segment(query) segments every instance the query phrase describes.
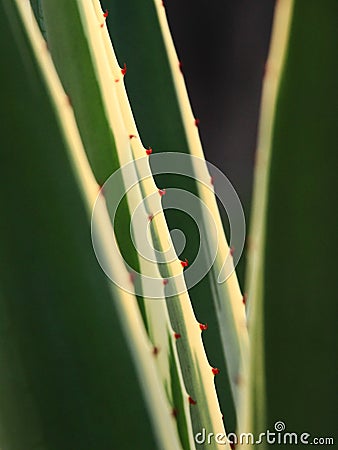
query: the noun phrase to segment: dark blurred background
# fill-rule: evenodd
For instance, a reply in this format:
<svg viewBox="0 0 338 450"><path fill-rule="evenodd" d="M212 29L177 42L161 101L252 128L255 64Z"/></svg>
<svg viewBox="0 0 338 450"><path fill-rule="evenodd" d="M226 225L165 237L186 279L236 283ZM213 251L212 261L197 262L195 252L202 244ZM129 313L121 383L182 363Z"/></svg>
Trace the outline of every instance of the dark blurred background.
<svg viewBox="0 0 338 450"><path fill-rule="evenodd" d="M165 4L168 18L179 58L182 63L187 86L194 113L200 120L199 128L206 158L224 172L235 188L241 200L248 226L253 174L253 168L262 84L265 62L267 58L275 0L231 0L213 1L197 0L193 2L188 0L167 0ZM242 261L239 268L240 278L243 279L244 266Z"/></svg>

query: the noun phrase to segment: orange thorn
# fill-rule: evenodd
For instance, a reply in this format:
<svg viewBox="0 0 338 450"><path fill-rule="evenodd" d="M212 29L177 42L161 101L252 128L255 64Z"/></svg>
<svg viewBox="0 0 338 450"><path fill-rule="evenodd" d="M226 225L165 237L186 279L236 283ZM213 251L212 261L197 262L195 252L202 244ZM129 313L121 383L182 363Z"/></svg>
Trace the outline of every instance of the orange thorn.
<svg viewBox="0 0 338 450"><path fill-rule="evenodd" d="M103 13L103 17L106 18L108 17L108 11L106 8L105 13Z"/></svg>
<svg viewBox="0 0 338 450"><path fill-rule="evenodd" d="M135 272L129 272L129 278L130 282L134 284L134 283L136 276Z"/></svg>
<svg viewBox="0 0 338 450"><path fill-rule="evenodd" d="M137 138L137 136L133 134L130 134L129 137L129 139L136 138Z"/></svg>
<svg viewBox="0 0 338 450"><path fill-rule="evenodd" d="M183 268L188 266L188 261L186 258L185 261L180 261L181 265Z"/></svg>
<svg viewBox="0 0 338 450"><path fill-rule="evenodd" d="M150 154L152 154L152 148L150 147L148 147L147 151L146 149L146 153L149 157Z"/></svg>
<svg viewBox="0 0 338 450"><path fill-rule="evenodd" d="M180 338L181 338L181 334L177 333L174 333L174 336L176 340Z"/></svg>
<svg viewBox="0 0 338 450"><path fill-rule="evenodd" d="M179 411L175 408L173 408L171 414L174 418L177 418L178 412Z"/></svg>
<svg viewBox="0 0 338 450"><path fill-rule="evenodd" d="M197 128L200 123L200 119L196 118L195 119L194 123Z"/></svg>
<svg viewBox="0 0 338 450"><path fill-rule="evenodd" d="M148 217L149 222L151 222L153 219L154 218L153 214L150 214Z"/></svg>
<svg viewBox="0 0 338 450"><path fill-rule="evenodd" d="M189 403L192 405L196 405L197 402L190 396L188 398Z"/></svg>
<svg viewBox="0 0 338 450"><path fill-rule="evenodd" d="M158 191L160 196L162 197L163 196L166 194L166 190L164 189L159 189Z"/></svg>
<svg viewBox="0 0 338 450"><path fill-rule="evenodd" d="M242 301L244 305L246 304L247 300L247 294L245 293L242 298Z"/></svg>
<svg viewBox="0 0 338 450"><path fill-rule="evenodd" d="M221 371L217 368L212 368L212 372L214 376L215 374L215 376L219 374L220 372Z"/></svg>
<svg viewBox="0 0 338 450"><path fill-rule="evenodd" d="M66 99L69 106L72 107L72 102L70 96L66 94Z"/></svg>
<svg viewBox="0 0 338 450"><path fill-rule="evenodd" d="M204 331L208 329L208 325L207 323L205 324L200 323L199 326L202 332L203 331Z"/></svg>
<svg viewBox="0 0 338 450"><path fill-rule="evenodd" d="M104 194L104 185L99 185L99 193L102 194L100 193Z"/></svg>
<svg viewBox="0 0 338 450"><path fill-rule="evenodd" d="M242 377L239 375L237 375L234 380L234 381L237 386L242 384Z"/></svg>
<svg viewBox="0 0 338 450"><path fill-rule="evenodd" d="M269 68L268 66L268 62L266 61L264 65L263 72L263 78L266 76Z"/></svg>
<svg viewBox="0 0 338 450"><path fill-rule="evenodd" d="M168 279L163 279L162 282L165 287L168 283Z"/></svg>
<svg viewBox="0 0 338 450"><path fill-rule="evenodd" d="M127 71L127 67L125 62L124 65L124 66L121 70L122 75L125 76L125 75Z"/></svg>
<svg viewBox="0 0 338 450"><path fill-rule="evenodd" d="M230 247L230 255L233 256L235 251L235 249L232 245L232 247Z"/></svg>
<svg viewBox="0 0 338 450"><path fill-rule="evenodd" d="M181 61L178 61L178 64L180 72L183 74L183 65Z"/></svg>

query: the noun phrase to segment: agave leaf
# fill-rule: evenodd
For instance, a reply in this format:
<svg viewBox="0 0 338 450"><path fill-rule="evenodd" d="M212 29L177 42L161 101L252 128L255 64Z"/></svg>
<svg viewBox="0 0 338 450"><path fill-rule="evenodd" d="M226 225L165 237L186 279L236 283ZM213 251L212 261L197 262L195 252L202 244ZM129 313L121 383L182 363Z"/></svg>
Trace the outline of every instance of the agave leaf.
<svg viewBox="0 0 338 450"><path fill-rule="evenodd" d="M180 332L181 336L178 343L178 349L185 382L189 393L197 399L198 407L192 408L194 431L201 431L203 426L218 432L224 432L220 412L217 412L218 404L214 389L212 371L201 345L201 332L191 307L182 276L182 268L174 250L166 261L166 265L162 264L162 276L168 279L169 283L166 288L166 294L168 298L167 304L172 324L175 330ZM153 238L158 244L157 248L162 250L167 246L167 242L170 238L163 213L159 208L156 201L157 188L152 178L148 162L144 159L145 149L142 145L141 138L135 124L123 84L123 79L116 83L117 94L128 133L136 137L131 143L136 165L141 181L142 191L150 214L157 211L152 220L150 226L153 234ZM108 35L103 31L104 40L112 73L111 79L117 79L120 69L113 51ZM183 288L176 291L183 293L177 296L168 295L168 291L176 281ZM97 2L95 2L98 19L102 16L102 12ZM156 202L151 202L154 197Z"/></svg>
<svg viewBox="0 0 338 450"><path fill-rule="evenodd" d="M119 166L123 166L133 161L130 146L130 139L120 111L120 105L116 100L115 83L123 84L121 70L118 66L115 74L111 72L101 36L104 31L104 18L102 12L96 17L93 5L87 2L78 2L77 10L78 14L72 18L76 21L76 28L81 28L86 35L89 51L87 73L90 79L95 78L102 93L104 114L107 119L108 129L101 132L107 132L114 137L115 147L110 150L115 152ZM170 349L168 334L174 340L174 334L171 327L164 298L164 289L161 276L157 267L156 258L153 258L154 263L139 256L136 269L142 274L146 274L158 280L160 295L162 291L163 300L159 299L155 302L142 295L144 317L150 338L154 347L154 358L167 393L169 402L174 410L176 402L182 403L177 396L179 391L187 400L187 396L180 371L177 354ZM54 2L43 1L44 11L44 19L48 34L48 41L53 43L52 53L58 62L58 54L69 54L68 41L59 38L58 30L60 17L66 16L72 12L73 4L69 10L68 2L57 6ZM140 189L137 183L137 175L131 163L126 174L122 172L122 186L124 181L126 186L131 182L130 176L135 181L135 185L130 190L126 187L127 198L129 209L132 213L140 204L144 218L148 218L148 213L144 208ZM73 92L76 77L74 73L80 76L82 56L73 55L75 67L64 67L61 60L59 60L59 70L63 79L70 80L69 93ZM180 418L178 422L180 434L189 437L188 442L185 437L185 448L194 448L191 430L189 408L186 404L185 408L180 411ZM140 224L132 224L137 248L139 243L139 232ZM124 225L118 222L116 225L124 239L126 235ZM104 186L104 197L108 199L110 190L109 180L108 184ZM83 106L77 102L73 104L75 111ZM108 164L108 168L113 172L118 168ZM182 418L186 416L184 431L182 427ZM175 384L172 379L172 373L176 373ZM94 137L96 130L91 130ZM56 8L58 12L56 16L54 13ZM127 221L131 220L129 213ZM66 40L70 35L66 33ZM174 387L177 381L179 386ZM79 123L82 119L77 117ZM86 91L81 93L86 96ZM88 111L89 116L92 111Z"/></svg>
<svg viewBox="0 0 338 450"><path fill-rule="evenodd" d="M266 422L254 422L254 427L263 430L271 428L278 419L286 423L286 431L305 432L318 436L332 436L335 430L334 419L337 414L330 397L335 384L337 340L331 340L335 333L335 318L336 304L333 294L336 290L334 269L335 263L331 245L337 236L332 214L337 184L335 148L338 144L336 126L338 65L336 55L338 4L334 1L328 1L324 4L314 1L286 1L277 3L274 33L265 77L257 158L249 258L248 287L253 343L253 394L252 400L253 417L259 417L256 407L263 407L259 401L266 391Z"/></svg>
<svg viewBox="0 0 338 450"><path fill-rule="evenodd" d="M163 2L148 0L141 3L131 0L124 2L112 0L106 3L110 13L108 23L119 60L127 62L128 71L126 83L139 131L145 146L151 145L155 152L181 152L204 158L194 118L188 100L179 62L174 49L166 22ZM225 393L226 401L223 395L224 414L232 429L235 421L232 411L230 385L237 405L240 387L244 384L238 384L240 368L246 362L247 344L247 332L245 324L245 312L239 287L234 273L227 282L217 283L223 264L229 256L229 248L226 242L214 195L208 170L205 166L201 173L192 169L198 182L172 174L155 177L158 186L181 188L198 196L206 204L212 212L220 239L216 244L220 245L215 263L208 275L189 291L195 309L201 321L208 321L211 326L204 340L210 358L221 369L222 389ZM210 249L216 245L209 231L209 223L201 212L198 216L199 230L186 215L176 211L166 211L166 217L170 229L180 228L188 239L183 257L193 262L201 242L205 261L210 262ZM220 336L217 329L218 320L229 373L229 382L226 378L222 357L219 351ZM214 309L206 299L214 298ZM199 231L203 234L200 240Z"/></svg>
<svg viewBox="0 0 338 450"><path fill-rule="evenodd" d="M109 285L96 264L89 237L88 207L98 189L85 158L70 106L55 77L45 44L39 37L33 18L27 15L27 2L19 1L10 8L5 2L0 4L1 12L2 53L5 57L6 69L1 72L1 80L6 88L3 98L3 130L1 175L4 182L1 199L7 214L2 218L1 273L1 353L6 364L1 372L2 399L1 408L1 445L5 448L19 449L26 448L55 449L133 447L136 439L130 432L131 425L143 448L154 448L154 442L128 349L138 361L138 370L143 375L143 385L151 382L153 394L145 398L154 404L154 410L160 422L158 426L161 448L180 448L170 425L172 420L154 369L150 346L142 329L140 315L132 296L125 302L123 293ZM126 345L116 311L120 313L126 311L123 323L130 345ZM116 270L127 276L121 265L117 263ZM128 411L128 421L121 415L121 411ZM16 173L16 182L12 183L12 174ZM135 351L130 343L134 340Z"/></svg>

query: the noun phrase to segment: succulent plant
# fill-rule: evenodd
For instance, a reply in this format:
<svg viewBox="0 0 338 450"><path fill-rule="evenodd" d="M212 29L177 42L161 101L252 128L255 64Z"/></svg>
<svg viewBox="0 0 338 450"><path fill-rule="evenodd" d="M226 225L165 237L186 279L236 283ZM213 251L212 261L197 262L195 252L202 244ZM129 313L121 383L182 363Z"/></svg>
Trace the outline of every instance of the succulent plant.
<svg viewBox="0 0 338 450"><path fill-rule="evenodd" d="M288 208L296 216L314 171L323 160L316 155L319 143L327 149L325 173L330 181L334 166L330 150L337 141L334 125L334 100L328 93L335 91L337 63L327 56L334 53L336 2L328 1L326 10L313 1L307 3L287 0L278 2L264 85L249 248L246 295L241 292L235 271L244 244L245 222L240 202L230 183L217 169L205 161L198 130L198 121L192 113L180 64L171 37L162 0L109 0L104 11L99 1L3 0L0 4L1 51L4 56L3 70L1 175L3 179L0 296L1 363L0 376L0 445L2 450L25 450L143 448L179 449L224 448L229 432L258 434L284 420L297 431L306 431L307 422L297 419L309 396L299 384L306 363L297 352L309 357L308 345L300 339L289 316L294 317L326 374L327 383L318 388L318 370L309 370L306 387L317 386L317 403L326 408L328 389L332 385L334 348L327 345L327 332L313 340L311 331L317 317L316 301L320 294L308 279L318 273L325 281L326 324L333 324L330 267L313 259L314 248L323 259L329 255L328 247L317 241L310 246L312 208L306 206L291 228L286 223L284 191L288 193ZM219 374L218 361L208 361L202 338L209 326L193 310L202 301L212 308L219 327L215 337L221 367L226 366L227 374L215 389L215 376ZM332 433L334 413L330 409L320 422L317 415L304 416L318 433ZM334 201L330 190L323 201L322 186L313 183L308 202L313 201L325 219L324 204ZM228 244L215 197L224 199L232 229ZM277 349L281 347L298 372L288 370ZM284 223L290 237L290 252L282 235L277 224ZM226 392L229 398L227 411L221 411L218 398ZM317 17L322 34L314 39L311 29ZM325 231L334 237L333 223L325 220ZM300 396L289 414L288 407L296 391ZM312 51L302 46L305 39L313 40ZM190 238L188 248L177 228ZM204 430L208 434L203 442L196 437ZM305 301L308 308L308 322L303 319ZM282 373L283 390L275 379ZM313 90L321 81L323 90Z"/></svg>

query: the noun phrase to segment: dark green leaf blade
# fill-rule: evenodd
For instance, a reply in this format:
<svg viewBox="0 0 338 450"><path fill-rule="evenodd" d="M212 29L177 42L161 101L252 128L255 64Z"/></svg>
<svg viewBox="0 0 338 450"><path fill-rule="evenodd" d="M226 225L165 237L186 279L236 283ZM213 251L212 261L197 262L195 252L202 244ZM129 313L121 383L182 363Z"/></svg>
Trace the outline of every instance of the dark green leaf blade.
<svg viewBox="0 0 338 450"><path fill-rule="evenodd" d="M271 168L267 214L267 227L264 276L265 334L268 427L272 428L275 421L283 420L286 424L287 431L307 432L314 436L335 436L337 409L333 401L337 372L337 344L336 323L337 309L336 256L334 250L337 243L337 217L334 213L338 179L336 174L338 138L337 129L338 97L337 81L338 77L337 49L338 31L338 3L334 0L324 2L295 0L288 52L278 97L272 147Z"/></svg>
<svg viewBox="0 0 338 450"><path fill-rule="evenodd" d="M0 371L1 398L0 411L2 425L0 444L6 450L52 449L81 450L124 448L135 448L136 435L138 448L155 448L150 427L135 373L116 313L107 281L99 268L91 247L89 224L80 193L74 177L54 111L22 26L17 17L15 7L9 8L7 2L0 2L1 53L4 59L0 77L2 86L1 121L1 244L0 248L1 326L0 350L5 368Z"/></svg>

